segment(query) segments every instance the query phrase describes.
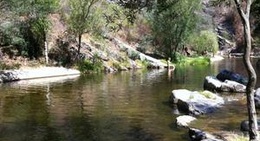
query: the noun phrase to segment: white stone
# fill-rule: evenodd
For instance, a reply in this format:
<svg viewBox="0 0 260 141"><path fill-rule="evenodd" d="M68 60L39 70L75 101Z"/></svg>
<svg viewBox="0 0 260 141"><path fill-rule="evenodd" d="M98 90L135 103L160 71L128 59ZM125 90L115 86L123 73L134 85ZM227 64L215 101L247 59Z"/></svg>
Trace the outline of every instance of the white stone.
<svg viewBox="0 0 260 141"><path fill-rule="evenodd" d="M187 127L188 127L191 122L197 120L196 118L188 115L183 115L176 118L176 123L178 126Z"/></svg>

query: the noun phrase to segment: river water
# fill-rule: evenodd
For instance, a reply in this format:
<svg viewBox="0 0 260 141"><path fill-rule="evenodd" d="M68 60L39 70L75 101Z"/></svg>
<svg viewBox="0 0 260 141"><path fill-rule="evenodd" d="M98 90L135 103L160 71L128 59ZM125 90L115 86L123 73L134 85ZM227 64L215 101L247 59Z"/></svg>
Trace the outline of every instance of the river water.
<svg viewBox="0 0 260 141"><path fill-rule="evenodd" d="M206 66L178 66L175 71L170 74L166 71L159 70L147 71L142 70L126 72L122 72L114 74L91 74L84 76L59 80L47 79L34 80L3 84L0 87L0 140L3 141L188 141L187 129L177 128L175 124L176 112L167 102L172 90L176 89L203 90L203 82L206 75L216 75L221 69L228 69L247 76L241 59L228 59ZM199 120L192 125L201 129L214 132L222 130L235 131L239 131L239 125L242 120L246 119L246 114L245 99L243 94L235 94L223 93L222 96L225 97L226 104L214 114L204 115L198 118Z"/></svg>

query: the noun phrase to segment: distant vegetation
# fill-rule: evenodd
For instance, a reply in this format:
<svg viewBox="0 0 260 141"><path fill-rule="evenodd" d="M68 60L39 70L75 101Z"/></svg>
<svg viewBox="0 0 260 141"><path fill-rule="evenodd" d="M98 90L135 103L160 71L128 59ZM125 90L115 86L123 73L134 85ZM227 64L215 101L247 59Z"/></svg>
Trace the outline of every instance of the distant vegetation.
<svg viewBox="0 0 260 141"><path fill-rule="evenodd" d="M138 44L137 49L142 52L151 54L160 58L166 59L171 58L172 61L179 61L182 56L187 56L194 57L202 55L211 56L215 54L219 49L218 39L214 23L210 27L203 26L205 22L201 15L203 12L203 6L200 0L183 0L161 1L149 0L145 1L97 0L33 0L26 1L16 0L0 0L1 13L0 24L0 42L1 54L8 54L12 60L12 56L22 56L31 59L38 59L44 56L44 50L48 48L49 39L50 32L52 25L50 21L52 14L59 14L64 25L66 34L62 35L57 35L56 38L65 37L77 41L77 54L76 58L80 59L81 48L82 44L82 35L87 33L98 38L105 38L111 35L119 38L131 44ZM256 0L252 7L252 28L254 31L254 45L257 49L260 43L259 32L260 26L260 2ZM243 43L240 39L242 38L240 34L240 23L235 20L239 17L231 12L228 16L232 19L238 45ZM227 9L232 7L232 1L212 0L211 4L217 7L224 4ZM72 63L68 61L78 62L74 59L70 59L62 62ZM53 38L52 40L56 46L60 45Z"/></svg>

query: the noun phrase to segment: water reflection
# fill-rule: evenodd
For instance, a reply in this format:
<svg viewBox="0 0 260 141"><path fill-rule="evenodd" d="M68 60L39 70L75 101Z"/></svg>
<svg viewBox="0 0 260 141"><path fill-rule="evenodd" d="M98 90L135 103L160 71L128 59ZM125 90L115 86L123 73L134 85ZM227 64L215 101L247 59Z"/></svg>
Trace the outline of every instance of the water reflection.
<svg viewBox="0 0 260 141"><path fill-rule="evenodd" d="M236 70L236 72L246 74L241 64L241 61L231 60L226 60L221 62L207 66L189 66L177 67L175 71L169 76L167 70L142 71L124 72L113 74L93 74L69 79L62 81L51 82L49 80L45 82L41 80L40 83L32 82L22 82L3 84L0 88L1 93L0 98L0 140L17 141L22 141L26 140L35 141L147 141L171 141L175 140L182 141L188 140L187 131L176 127L174 123L174 120L178 113L174 113L172 108L168 104L168 99L171 92L174 89L184 88L194 90L202 90L203 81L206 75L216 75L222 69L227 69ZM239 129L238 125L240 121L244 119L246 115L245 104L244 100L239 99L239 101L231 101L221 110L213 114L201 117L194 126L211 131L218 130L234 130ZM234 97L243 96L235 94Z"/></svg>

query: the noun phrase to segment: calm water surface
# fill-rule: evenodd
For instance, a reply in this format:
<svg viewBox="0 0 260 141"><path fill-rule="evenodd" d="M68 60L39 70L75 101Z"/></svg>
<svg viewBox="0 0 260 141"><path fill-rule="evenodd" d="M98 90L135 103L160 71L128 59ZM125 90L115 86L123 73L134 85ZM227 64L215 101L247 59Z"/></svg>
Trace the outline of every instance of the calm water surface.
<svg viewBox="0 0 260 141"><path fill-rule="evenodd" d="M192 90L203 90L203 81L206 75L216 75L222 69L226 68L237 72L246 75L241 59L231 59L222 61L211 65L198 67L192 66L181 66L169 75L166 71L155 70L153 71L142 71L124 72L113 74L96 74L61 80L44 79L32 81L22 81L0 85L0 140L3 141L188 141L187 130L175 127L176 112L168 105L168 99L172 90L177 89L184 88ZM246 113L245 102L243 94L232 94L222 94L227 101L224 107L213 114L199 117L199 120L192 126L211 131L227 130L234 131L239 130L240 121L246 118ZM240 101L229 101L235 98Z"/></svg>

